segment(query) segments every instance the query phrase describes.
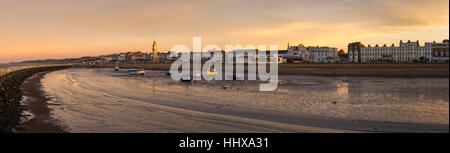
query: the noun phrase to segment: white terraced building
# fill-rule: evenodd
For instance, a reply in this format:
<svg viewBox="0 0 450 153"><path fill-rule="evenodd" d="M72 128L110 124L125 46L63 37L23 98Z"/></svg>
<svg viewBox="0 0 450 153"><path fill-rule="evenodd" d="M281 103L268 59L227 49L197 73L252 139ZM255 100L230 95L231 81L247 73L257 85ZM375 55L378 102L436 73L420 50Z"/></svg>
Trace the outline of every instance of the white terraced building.
<svg viewBox="0 0 450 153"><path fill-rule="evenodd" d="M421 56L425 57L429 56L426 51L426 47L420 45L418 41L414 42L409 41L406 43L402 43L404 42L400 41L400 46L396 47L393 43L391 46L384 45L382 46L375 45L377 46L372 47L369 45L366 47L361 48L361 61L363 62L378 61L386 61L405 62L415 60L419 60Z"/></svg>
<svg viewBox="0 0 450 153"><path fill-rule="evenodd" d="M336 62L337 60L337 48L329 47L314 47L308 46L310 47L303 47L305 46L301 44L298 46L290 46L288 52L288 57L299 57L306 61L319 63L320 62Z"/></svg>
<svg viewBox="0 0 450 153"><path fill-rule="evenodd" d="M295 57L300 58L305 61L310 61L311 55L309 50L307 46L306 48L303 44L299 44L298 46L288 46L288 51L287 56L290 57Z"/></svg>
<svg viewBox="0 0 450 153"><path fill-rule="evenodd" d="M447 39L445 40L443 40L442 43L430 42L425 43L425 47L426 47L428 53L430 54L429 59L429 60L434 61L449 61L449 40Z"/></svg>
<svg viewBox="0 0 450 153"><path fill-rule="evenodd" d="M311 56L311 61L314 62L335 62L337 59L337 48L329 47L312 47L310 48L309 48Z"/></svg>
<svg viewBox="0 0 450 153"><path fill-rule="evenodd" d="M448 61L448 40L444 40L444 43L434 43L436 42L428 43L430 42L425 43L425 46L420 46L419 41L413 42L409 41L404 44L401 40L398 47L393 44L391 46L383 45L384 46L375 45L373 48L370 44L366 47L362 46L359 54L358 51L359 50L351 49L349 44L349 55L350 61L357 62L357 55L359 55L360 62L386 61L399 62L404 62L417 61L428 60L432 61L437 60L444 61ZM352 55L354 56L352 59Z"/></svg>

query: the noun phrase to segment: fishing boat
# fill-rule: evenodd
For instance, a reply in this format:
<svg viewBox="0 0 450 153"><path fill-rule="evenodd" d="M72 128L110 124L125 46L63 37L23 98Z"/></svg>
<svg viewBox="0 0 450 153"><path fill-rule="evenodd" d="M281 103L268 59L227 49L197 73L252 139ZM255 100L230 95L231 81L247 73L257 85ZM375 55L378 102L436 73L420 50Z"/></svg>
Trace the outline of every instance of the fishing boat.
<svg viewBox="0 0 450 153"><path fill-rule="evenodd" d="M128 70L128 71L130 75L144 75L146 72L142 69L138 70L140 69L133 68L131 69Z"/></svg>

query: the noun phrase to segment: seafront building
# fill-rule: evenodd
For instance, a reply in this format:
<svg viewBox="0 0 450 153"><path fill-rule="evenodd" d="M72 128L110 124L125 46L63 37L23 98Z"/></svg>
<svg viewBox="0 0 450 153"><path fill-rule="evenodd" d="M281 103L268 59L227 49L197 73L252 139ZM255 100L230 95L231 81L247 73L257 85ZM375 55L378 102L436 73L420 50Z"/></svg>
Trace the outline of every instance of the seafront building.
<svg viewBox="0 0 450 153"><path fill-rule="evenodd" d="M341 50L338 51L338 56L337 54L338 60L338 62L341 63L348 63L349 58L349 54L345 52L345 51L341 49Z"/></svg>
<svg viewBox="0 0 450 153"><path fill-rule="evenodd" d="M288 50L278 50L278 57L269 57L265 60L269 63L270 59L275 58L280 63L299 63L303 62L316 63L348 63L346 62L355 63L390 62L404 63L405 62L449 62L449 40L447 39L440 42L425 42L424 46L420 45L419 41L411 41L403 42L401 39L398 46L385 44L381 45L376 44L375 46L369 45L366 46L359 42L348 43L348 52L346 53L341 49L338 53L338 48L323 46L325 47L313 46L306 47L302 43L297 46L288 46ZM104 55L93 58L89 58L82 61L93 62L109 62L132 63L168 63L173 62L178 58L170 56L170 53L162 53L158 52L156 41L153 42L152 52L147 53L139 51L133 51L109 55ZM232 50L235 57L233 61L239 63L239 62L248 63L259 62L255 58L249 57L248 52L259 51L254 49L247 50L245 49ZM202 61L206 61L210 58L202 58ZM271 51L265 51L268 56ZM236 58L244 60L236 61ZM224 55L226 51L221 51Z"/></svg>
<svg viewBox="0 0 450 153"><path fill-rule="evenodd" d="M93 63L100 63L98 62L105 63L111 62L122 63L165 63L169 62L173 60L170 56L169 53L162 53L158 51L158 49L156 41L153 41L152 50L152 52L132 51L124 52L115 54L98 56L98 59L87 59L82 61Z"/></svg>
<svg viewBox="0 0 450 153"><path fill-rule="evenodd" d="M259 63L258 58L258 54L263 54L265 53L267 57L266 57L265 61L266 63L270 63L272 61L277 61L277 63L285 63L287 62L286 58L288 55L288 51L286 50L278 50L277 52L277 56L270 55L270 51L260 51L257 49L238 49L229 51L219 50L214 49L208 51L202 54L208 54L212 55L212 53L221 52L222 54L222 62L226 62L226 54L230 54L233 58L232 59L232 63L239 64ZM211 59L212 58L202 58L202 61L207 61Z"/></svg>
<svg viewBox="0 0 450 153"><path fill-rule="evenodd" d="M303 60L304 61L318 63L332 63L337 61L338 60L337 53L337 48L324 46L325 47L313 46L306 47L302 44L297 45L299 46L289 46L288 53L288 58L299 58Z"/></svg>
<svg viewBox="0 0 450 153"><path fill-rule="evenodd" d="M429 59L429 60L434 61L449 61L449 40L447 39L445 40L443 40L442 43L433 42L429 42L425 43L426 52L430 54Z"/></svg>
<svg viewBox="0 0 450 153"><path fill-rule="evenodd" d="M268 63L269 63L272 61L277 61L277 63L285 63L287 62L286 58L288 55L288 51L286 50L278 50L277 52L277 56L274 56L270 54L270 51L260 51L257 49L240 49L236 50L228 51L233 53L233 58L234 63L246 63L244 64L253 63L259 63L258 58L258 54L265 53L267 56L265 61ZM254 55L248 54L250 53L255 53ZM235 60L237 59L242 59L240 60Z"/></svg>
<svg viewBox="0 0 450 153"><path fill-rule="evenodd" d="M350 43L348 46L348 50L349 60L347 61L352 62L361 62L361 49L365 47L361 42L353 42L355 43Z"/></svg>
<svg viewBox="0 0 450 153"><path fill-rule="evenodd" d="M381 46L377 44L375 46L371 46L370 44L366 47L359 42L350 43L348 46L349 62L357 62L355 63L364 62L397 62L432 61L448 61L449 44L447 39L441 43L431 42L426 42L424 46L420 46L419 41L411 42L413 41L404 42L401 40L398 47L393 44L389 46L385 44Z"/></svg>
<svg viewBox="0 0 450 153"><path fill-rule="evenodd" d="M296 59L300 59L306 61L310 61L311 59L311 54L308 48L303 45L304 44L300 44L297 46L288 46L288 57L294 58Z"/></svg>
<svg viewBox="0 0 450 153"><path fill-rule="evenodd" d="M311 61L314 62L325 62L330 63L328 62L333 62L337 61L337 48L329 47L310 47Z"/></svg>

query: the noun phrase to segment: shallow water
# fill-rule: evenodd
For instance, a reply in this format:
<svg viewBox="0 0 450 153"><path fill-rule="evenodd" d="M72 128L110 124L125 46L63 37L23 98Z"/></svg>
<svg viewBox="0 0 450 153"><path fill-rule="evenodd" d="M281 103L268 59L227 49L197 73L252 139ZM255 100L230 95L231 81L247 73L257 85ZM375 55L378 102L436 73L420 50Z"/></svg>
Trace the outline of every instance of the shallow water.
<svg viewBox="0 0 450 153"><path fill-rule="evenodd" d="M43 90L52 100L48 102L54 117L60 120L70 132L323 132L329 132L333 130L365 131L376 132L448 132L449 118L449 78L381 78L359 77L327 77L305 76L280 76L280 82L277 90L272 92L258 92L260 81L200 81L189 83L174 81L162 71L147 71L146 76L129 76L124 69L117 73L112 69L67 69L47 74L42 80ZM222 89L225 84L228 88ZM331 103L336 100L336 104Z"/></svg>

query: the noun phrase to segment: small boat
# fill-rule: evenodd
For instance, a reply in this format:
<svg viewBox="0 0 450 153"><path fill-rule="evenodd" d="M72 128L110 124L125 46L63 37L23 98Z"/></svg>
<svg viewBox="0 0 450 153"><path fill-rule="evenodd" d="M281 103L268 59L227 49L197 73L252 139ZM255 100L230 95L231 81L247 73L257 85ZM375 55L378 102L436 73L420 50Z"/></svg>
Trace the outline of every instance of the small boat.
<svg viewBox="0 0 450 153"><path fill-rule="evenodd" d="M114 71L119 71L121 69L117 66L116 65L114 69L116 70Z"/></svg>
<svg viewBox="0 0 450 153"><path fill-rule="evenodd" d="M140 69L138 69L132 68L134 69L129 69L128 71L130 75L144 75L146 72L142 69L138 70Z"/></svg>
<svg viewBox="0 0 450 153"><path fill-rule="evenodd" d="M216 75L217 73L216 69L215 68L207 72L207 75Z"/></svg>

